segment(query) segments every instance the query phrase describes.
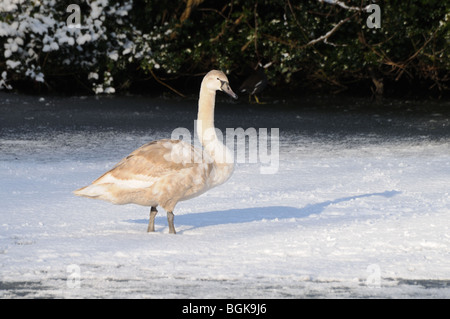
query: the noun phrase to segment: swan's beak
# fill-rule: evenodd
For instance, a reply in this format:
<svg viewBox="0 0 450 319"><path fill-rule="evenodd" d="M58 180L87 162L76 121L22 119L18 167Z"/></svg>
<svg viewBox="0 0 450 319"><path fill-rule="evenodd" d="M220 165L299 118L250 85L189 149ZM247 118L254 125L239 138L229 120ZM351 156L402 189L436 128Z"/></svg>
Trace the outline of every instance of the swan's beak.
<svg viewBox="0 0 450 319"><path fill-rule="evenodd" d="M231 89L228 82L223 82L221 87L222 91L229 95L230 96L235 99L238 99L238 97Z"/></svg>

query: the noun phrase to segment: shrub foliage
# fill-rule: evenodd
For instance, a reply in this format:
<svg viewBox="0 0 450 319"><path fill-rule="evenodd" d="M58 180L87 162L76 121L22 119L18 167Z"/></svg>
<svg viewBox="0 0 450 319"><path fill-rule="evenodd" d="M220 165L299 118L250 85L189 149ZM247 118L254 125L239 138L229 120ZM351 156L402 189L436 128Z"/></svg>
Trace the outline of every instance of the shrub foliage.
<svg viewBox="0 0 450 319"><path fill-rule="evenodd" d="M153 79L151 85L158 87L163 84L177 92L175 80L201 74L213 68L220 69L237 78L246 76L259 63L265 65L270 84L275 88L310 91L320 90L338 92L363 88L369 93L385 94L403 86L415 91L416 87L440 95L449 88L450 66L449 56L450 30L450 2L435 0L397 1L325 0L298 1L290 0L232 0L228 1L198 0L89 0L3 0L0 6L0 87L6 89L27 87L63 91L75 86L97 93L112 93L126 89L145 79ZM367 20L372 13L365 8L372 2L380 7L381 28L369 28ZM67 9L74 4L79 8L79 24L74 23L76 11Z"/></svg>

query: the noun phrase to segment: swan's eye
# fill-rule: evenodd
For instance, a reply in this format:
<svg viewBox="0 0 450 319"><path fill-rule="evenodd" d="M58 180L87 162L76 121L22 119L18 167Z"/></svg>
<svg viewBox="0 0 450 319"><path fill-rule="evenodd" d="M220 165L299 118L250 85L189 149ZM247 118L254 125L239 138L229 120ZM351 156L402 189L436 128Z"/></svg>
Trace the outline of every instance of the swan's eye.
<svg viewBox="0 0 450 319"><path fill-rule="evenodd" d="M226 86L227 88L228 82L226 81L224 81L218 78L216 79L219 80L221 82L221 86L220 87L223 92L224 89L224 85L226 89Z"/></svg>

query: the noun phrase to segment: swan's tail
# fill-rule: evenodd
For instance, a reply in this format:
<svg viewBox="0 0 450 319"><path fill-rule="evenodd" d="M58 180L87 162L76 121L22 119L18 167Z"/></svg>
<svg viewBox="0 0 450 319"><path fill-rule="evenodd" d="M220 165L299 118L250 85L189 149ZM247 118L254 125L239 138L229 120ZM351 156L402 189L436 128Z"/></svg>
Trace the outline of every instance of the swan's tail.
<svg viewBox="0 0 450 319"><path fill-rule="evenodd" d="M107 188L103 185L98 185L92 184L73 191L74 194L78 196L93 198L98 198L104 196L107 192Z"/></svg>

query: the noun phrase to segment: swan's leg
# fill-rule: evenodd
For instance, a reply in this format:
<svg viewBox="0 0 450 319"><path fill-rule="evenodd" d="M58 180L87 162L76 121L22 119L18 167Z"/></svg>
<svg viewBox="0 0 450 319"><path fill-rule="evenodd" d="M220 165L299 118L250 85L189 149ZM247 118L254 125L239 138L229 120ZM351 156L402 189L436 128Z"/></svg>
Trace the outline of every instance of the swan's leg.
<svg viewBox="0 0 450 319"><path fill-rule="evenodd" d="M148 227L147 232L153 232L155 231L154 226L154 221L158 211L157 211L156 207L151 206L149 223Z"/></svg>
<svg viewBox="0 0 450 319"><path fill-rule="evenodd" d="M169 226L169 233L172 234L176 234L175 228L174 225L174 216L173 212L169 211L167 213L168 224Z"/></svg>

